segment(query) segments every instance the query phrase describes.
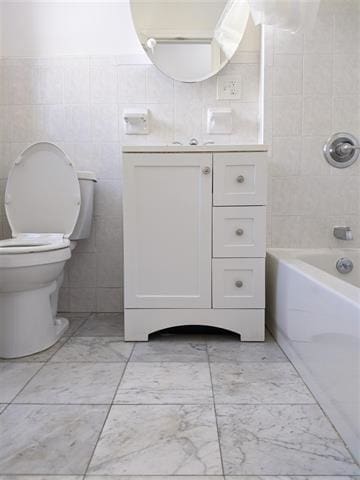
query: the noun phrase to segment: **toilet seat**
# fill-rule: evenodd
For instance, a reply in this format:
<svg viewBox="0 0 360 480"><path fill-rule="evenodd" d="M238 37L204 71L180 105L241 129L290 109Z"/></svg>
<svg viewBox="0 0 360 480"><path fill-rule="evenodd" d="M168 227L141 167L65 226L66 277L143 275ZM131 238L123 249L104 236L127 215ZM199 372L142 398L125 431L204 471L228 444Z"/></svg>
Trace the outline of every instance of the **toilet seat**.
<svg viewBox="0 0 360 480"><path fill-rule="evenodd" d="M63 248L50 250L50 249L27 252L7 253L0 252L0 279L1 277L1 268L12 269L17 269L23 267L38 267L42 265L53 264L67 261L71 256L71 251L69 246ZM10 250L11 246L9 249L5 247L3 251Z"/></svg>
<svg viewBox="0 0 360 480"><path fill-rule="evenodd" d="M35 253L51 251L66 248L70 246L70 241L61 234L55 234L51 235L47 234L22 234L17 237L0 241L0 255L18 254Z"/></svg>
<svg viewBox="0 0 360 480"><path fill-rule="evenodd" d="M0 267L13 267L39 265L66 260L71 256L69 237L75 225L80 209L80 188L75 169L71 161L63 151L57 145L47 142L40 142L30 146L21 153L14 163L10 171L7 182L5 196L5 211L14 237L0 241Z"/></svg>
<svg viewBox="0 0 360 480"><path fill-rule="evenodd" d="M5 210L11 229L13 237L17 239L21 235L32 233L62 235L65 239L70 236L75 226L80 210L80 187L74 165L62 149L53 143L45 142L39 142L25 149L15 161L9 173L5 194Z"/></svg>
<svg viewBox="0 0 360 480"><path fill-rule="evenodd" d="M70 242L69 237L73 230L80 210L80 187L74 165L62 149L53 143L47 142L39 142L28 147L18 157L10 170L6 186L5 197L5 207L6 215L10 225L13 237L0 241L0 268L15 268L29 266L43 265L65 261L71 257Z"/></svg>

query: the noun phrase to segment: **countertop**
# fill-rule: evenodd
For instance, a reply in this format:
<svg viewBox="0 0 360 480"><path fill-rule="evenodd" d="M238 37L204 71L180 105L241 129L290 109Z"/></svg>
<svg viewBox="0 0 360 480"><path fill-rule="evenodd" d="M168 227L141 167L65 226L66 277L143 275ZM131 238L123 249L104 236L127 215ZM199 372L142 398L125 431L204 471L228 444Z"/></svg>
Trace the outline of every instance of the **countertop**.
<svg viewBox="0 0 360 480"><path fill-rule="evenodd" d="M213 152L265 152L269 150L269 146L264 144L242 145L198 145L194 146L190 145L176 145L172 144L170 145L162 145L157 146L153 145L149 146L123 146L122 151L126 153L179 153L186 152L190 153Z"/></svg>

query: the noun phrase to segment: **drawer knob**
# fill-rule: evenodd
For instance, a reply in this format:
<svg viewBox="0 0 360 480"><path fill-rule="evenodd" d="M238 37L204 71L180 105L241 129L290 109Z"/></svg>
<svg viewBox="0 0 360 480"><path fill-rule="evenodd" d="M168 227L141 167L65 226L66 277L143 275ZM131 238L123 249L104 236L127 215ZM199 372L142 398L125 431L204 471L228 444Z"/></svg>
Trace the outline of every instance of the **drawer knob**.
<svg viewBox="0 0 360 480"><path fill-rule="evenodd" d="M243 282L241 280L237 280L235 283L235 285L237 288L241 288L243 286Z"/></svg>
<svg viewBox="0 0 360 480"><path fill-rule="evenodd" d="M236 235L241 236L244 234L244 230L240 228L239 227L236 231Z"/></svg>
<svg viewBox="0 0 360 480"><path fill-rule="evenodd" d="M202 169L202 173L208 175L206 174L210 174L211 170L212 169L208 166L207 166Z"/></svg>
<svg viewBox="0 0 360 480"><path fill-rule="evenodd" d="M239 175L237 178L237 182L240 183L244 183L245 179L246 178L242 175Z"/></svg>

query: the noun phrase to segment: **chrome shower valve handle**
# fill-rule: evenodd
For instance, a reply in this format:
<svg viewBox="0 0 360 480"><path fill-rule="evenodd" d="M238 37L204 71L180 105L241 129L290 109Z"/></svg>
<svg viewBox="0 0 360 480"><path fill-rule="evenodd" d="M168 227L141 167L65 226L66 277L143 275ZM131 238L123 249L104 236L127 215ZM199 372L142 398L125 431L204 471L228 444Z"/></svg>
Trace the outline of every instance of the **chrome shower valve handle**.
<svg viewBox="0 0 360 480"><path fill-rule="evenodd" d="M360 144L357 138L353 134L339 132L331 136L323 147L323 153L325 158L329 164L337 168L345 168L353 164L358 158L360 154Z"/></svg>
<svg viewBox="0 0 360 480"><path fill-rule="evenodd" d="M360 150L360 145L352 145L352 144L348 142L344 142L339 144L338 144L335 150L337 154L341 156L341 155L345 156L346 155L350 152L354 150Z"/></svg>

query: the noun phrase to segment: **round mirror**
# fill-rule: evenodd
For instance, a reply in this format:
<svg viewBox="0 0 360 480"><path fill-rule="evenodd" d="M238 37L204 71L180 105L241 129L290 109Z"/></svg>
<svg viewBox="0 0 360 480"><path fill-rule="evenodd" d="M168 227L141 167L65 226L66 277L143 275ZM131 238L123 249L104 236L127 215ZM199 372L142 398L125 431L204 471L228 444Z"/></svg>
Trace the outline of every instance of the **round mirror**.
<svg viewBox="0 0 360 480"><path fill-rule="evenodd" d="M151 61L165 74L176 80L186 82L194 82L204 80L218 73L230 60L239 46L245 32L249 17L249 6L247 1L241 0L130 0L133 20L140 42Z"/></svg>

